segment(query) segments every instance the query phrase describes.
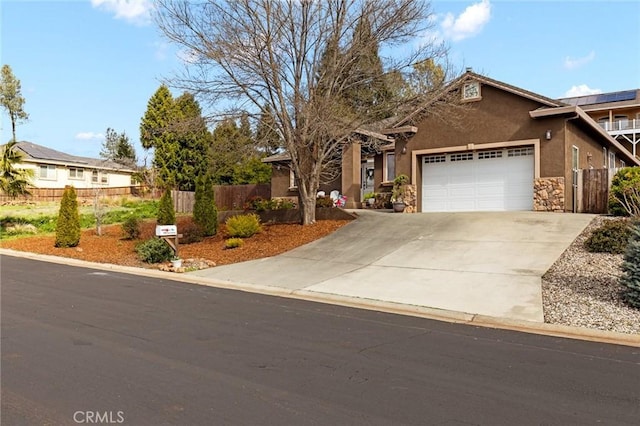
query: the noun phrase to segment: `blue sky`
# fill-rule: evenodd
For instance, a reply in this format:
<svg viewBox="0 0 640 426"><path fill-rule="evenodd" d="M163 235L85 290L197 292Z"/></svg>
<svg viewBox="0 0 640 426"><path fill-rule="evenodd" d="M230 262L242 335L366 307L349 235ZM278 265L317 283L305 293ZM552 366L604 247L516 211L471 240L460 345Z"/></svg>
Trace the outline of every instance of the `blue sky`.
<svg viewBox="0 0 640 426"><path fill-rule="evenodd" d="M126 133L136 148L139 159L144 159L145 153L139 142L139 124L149 99L164 78L181 69L178 48L168 44L150 21L149 12L152 2L148 0L78 0L60 1L0 0L0 56L2 64L9 64L22 84L22 92L26 100L25 109L30 115L29 121L17 127L17 137L75 155L98 157L107 127ZM434 1L435 36L449 43L452 63L460 70L469 67L489 77L553 98L640 88L640 1L522 1L473 0L469 1ZM3 112L0 142L9 141L12 126Z"/></svg>

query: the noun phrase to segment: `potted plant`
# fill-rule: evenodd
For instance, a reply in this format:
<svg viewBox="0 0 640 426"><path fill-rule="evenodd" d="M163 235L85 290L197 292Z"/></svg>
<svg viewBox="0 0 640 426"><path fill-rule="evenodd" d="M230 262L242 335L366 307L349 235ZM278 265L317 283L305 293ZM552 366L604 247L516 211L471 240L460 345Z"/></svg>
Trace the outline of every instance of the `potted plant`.
<svg viewBox="0 0 640 426"><path fill-rule="evenodd" d="M370 207L374 205L375 201L376 194L373 192L368 192L370 193L365 193L363 199L364 197L364 202L366 206Z"/></svg>
<svg viewBox="0 0 640 426"><path fill-rule="evenodd" d="M393 207L394 212L403 212L406 206L403 198L405 193L405 186L409 181L408 175L400 174L394 179L393 183L393 187L391 196L391 200Z"/></svg>
<svg viewBox="0 0 640 426"><path fill-rule="evenodd" d="M175 255L174 255L171 260L172 267L175 269L177 269L181 267L182 265L182 259Z"/></svg>

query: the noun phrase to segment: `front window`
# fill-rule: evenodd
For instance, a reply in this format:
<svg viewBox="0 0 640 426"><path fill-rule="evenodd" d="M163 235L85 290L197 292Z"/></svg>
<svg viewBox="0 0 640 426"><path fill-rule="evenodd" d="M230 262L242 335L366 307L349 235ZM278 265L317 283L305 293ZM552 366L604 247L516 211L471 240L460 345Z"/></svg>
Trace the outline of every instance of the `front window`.
<svg viewBox="0 0 640 426"><path fill-rule="evenodd" d="M69 178L72 179L83 179L83 169L79 168L69 168Z"/></svg>
<svg viewBox="0 0 640 426"><path fill-rule="evenodd" d="M41 165L39 169L39 179L55 180L56 178L56 166L54 165Z"/></svg>
<svg viewBox="0 0 640 426"><path fill-rule="evenodd" d="M388 182L393 181L396 176L395 167L395 152L388 152L384 154L385 164L385 173L384 180Z"/></svg>
<svg viewBox="0 0 640 426"><path fill-rule="evenodd" d="M615 168L616 159L615 154L614 152L610 151L609 154L609 168Z"/></svg>
<svg viewBox="0 0 640 426"><path fill-rule="evenodd" d="M93 170L92 173L92 183L99 184L107 184L108 182L108 177L107 175L97 171L98 170Z"/></svg>

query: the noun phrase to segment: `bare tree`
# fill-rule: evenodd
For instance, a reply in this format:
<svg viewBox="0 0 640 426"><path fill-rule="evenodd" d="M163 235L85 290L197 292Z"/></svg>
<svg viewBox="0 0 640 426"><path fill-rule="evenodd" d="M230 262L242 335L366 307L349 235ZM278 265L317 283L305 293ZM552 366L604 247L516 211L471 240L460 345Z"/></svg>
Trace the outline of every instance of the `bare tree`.
<svg viewBox="0 0 640 426"><path fill-rule="evenodd" d="M246 110L258 114L267 106L272 111L276 130L281 136L297 177L303 225L315 222L315 199L322 177L332 165L338 164L343 147L350 142L356 130L395 112L400 102L407 104L407 100L391 97L378 98L371 108L355 108L344 100L344 94L387 79L389 75L403 74L411 70L412 64L431 58L438 59L447 53L443 46L434 42L417 43L433 23L429 3L415 0L212 0L201 2L178 0L158 0L154 18L159 27L168 39L178 44L188 53L189 59L186 71L172 80L173 85L194 93L220 114ZM382 57L383 66L376 76L354 65L359 60L359 52L370 50L374 43L382 51L393 52L393 57ZM359 22L366 22L371 27L367 37L353 36ZM220 110L220 105L227 105L225 111Z"/></svg>

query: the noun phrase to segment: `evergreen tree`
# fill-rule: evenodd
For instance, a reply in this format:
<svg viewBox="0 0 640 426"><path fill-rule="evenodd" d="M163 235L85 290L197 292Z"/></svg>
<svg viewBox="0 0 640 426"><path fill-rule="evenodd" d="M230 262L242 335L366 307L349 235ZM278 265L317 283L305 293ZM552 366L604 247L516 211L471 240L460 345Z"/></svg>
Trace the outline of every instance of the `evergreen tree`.
<svg viewBox="0 0 640 426"><path fill-rule="evenodd" d="M210 151L211 165L210 170L216 185L267 183L270 178L270 167L260 161L261 153L254 142L247 115L243 115L240 120L241 124L239 128L233 119L224 120L213 130L212 143Z"/></svg>
<svg viewBox="0 0 640 426"><path fill-rule="evenodd" d="M271 165L262 162L258 156L253 156L236 165L233 170L233 178L232 183L236 185L247 184L265 184L270 182L272 170Z"/></svg>
<svg viewBox="0 0 640 426"><path fill-rule="evenodd" d="M57 220L56 230L55 247L74 247L78 245L80 240L80 222L78 208L77 195L73 186L66 186L62 198Z"/></svg>
<svg viewBox="0 0 640 426"><path fill-rule="evenodd" d="M379 55L379 47L377 39L372 34L371 24L366 14L362 15L354 30L353 39L347 53L350 65L346 67L347 73L345 80L345 90L343 95L356 115L372 115L380 119L390 116L389 101L392 97L392 93L387 86L387 78L384 73L382 62Z"/></svg>
<svg viewBox="0 0 640 426"><path fill-rule="evenodd" d="M253 139L253 134L250 123L248 114L246 112L241 115L240 120L239 134L242 139L241 143L246 144L250 144Z"/></svg>
<svg viewBox="0 0 640 426"><path fill-rule="evenodd" d="M282 147L282 141L276 128L276 122L270 106L266 105L262 110L256 130L256 145L260 153L265 156L269 156L278 152Z"/></svg>
<svg viewBox="0 0 640 426"><path fill-rule="evenodd" d="M200 106L191 93L185 93L176 99L175 105L177 110L176 117L174 124L179 149L177 153L177 168L175 172L176 187L180 190L187 191L194 191L196 183L196 176L203 175L207 170L209 161L208 154L208 149L211 143L211 135L206 126Z"/></svg>
<svg viewBox="0 0 640 426"><path fill-rule="evenodd" d="M21 81L15 77L10 66L8 65L3 65L0 71L0 105L5 109L9 116L12 127L12 141L16 141L16 125L17 123L28 119L28 115L24 110L24 106L25 100L21 93Z"/></svg>
<svg viewBox="0 0 640 426"><path fill-rule="evenodd" d="M626 288L624 294L625 301L630 305L640 309L640 222L636 222L632 228L632 234L627 247L622 268L623 273L619 282Z"/></svg>
<svg viewBox="0 0 640 426"><path fill-rule="evenodd" d="M201 228L203 228L204 216L204 202L205 179L203 175L201 175L196 177L195 182L195 186L194 201L192 217L193 217L193 222Z"/></svg>
<svg viewBox="0 0 640 426"><path fill-rule="evenodd" d="M124 131L120 135L113 128L107 128L100 156L105 159L113 161L127 166L132 168L136 166L137 160L135 149Z"/></svg>
<svg viewBox="0 0 640 426"><path fill-rule="evenodd" d="M245 147L241 146L242 139L240 132L234 120L228 119L220 123L216 127L213 132L211 150L210 148L211 168L211 173L216 184L221 185L226 185L233 184L234 169L236 165L241 163L246 154Z"/></svg>
<svg viewBox="0 0 640 426"><path fill-rule="evenodd" d="M211 137L208 130L199 105L192 94L186 93L174 100L168 88L162 85L149 101L147 110L141 124L141 142L146 149L155 148L153 166L157 172L158 184L165 188L174 188L186 191L193 191L195 187L195 177L205 172L208 165L208 148L211 142Z"/></svg>
<svg viewBox="0 0 640 426"><path fill-rule="evenodd" d="M167 189L164 192L159 202L158 210L157 223L159 225L174 225L176 222L176 218L175 211L171 194L171 190Z"/></svg>
<svg viewBox="0 0 640 426"><path fill-rule="evenodd" d="M157 91L152 96L148 102L146 111L141 121L140 130L140 138L142 146L146 149L155 148L163 143L171 124L174 114L174 103L172 95L167 86L161 85Z"/></svg>
<svg viewBox="0 0 640 426"><path fill-rule="evenodd" d="M196 188L195 201L193 215L194 222L201 228L205 236L212 236L216 234L218 222L217 219L217 208L215 202L213 178L208 174L198 178Z"/></svg>

